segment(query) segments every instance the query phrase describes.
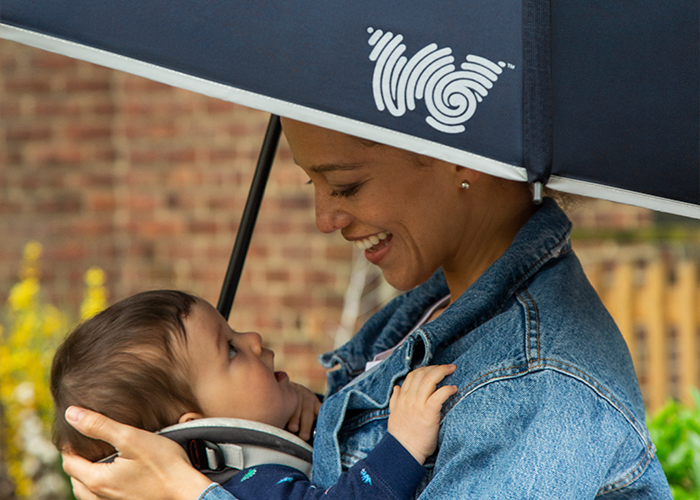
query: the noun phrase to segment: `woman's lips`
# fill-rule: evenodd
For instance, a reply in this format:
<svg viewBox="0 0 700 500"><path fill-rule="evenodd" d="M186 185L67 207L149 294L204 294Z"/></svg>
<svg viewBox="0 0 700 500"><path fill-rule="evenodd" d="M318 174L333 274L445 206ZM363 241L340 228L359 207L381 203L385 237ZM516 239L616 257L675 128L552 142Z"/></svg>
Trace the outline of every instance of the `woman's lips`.
<svg viewBox="0 0 700 500"><path fill-rule="evenodd" d="M386 238L380 241L379 244L371 246L370 248L365 249L364 255L367 260L374 265L378 265L390 251L392 239L392 235L388 234Z"/></svg>
<svg viewBox="0 0 700 500"><path fill-rule="evenodd" d="M289 378L285 371L278 371L276 372L274 372L275 377L278 382Z"/></svg>

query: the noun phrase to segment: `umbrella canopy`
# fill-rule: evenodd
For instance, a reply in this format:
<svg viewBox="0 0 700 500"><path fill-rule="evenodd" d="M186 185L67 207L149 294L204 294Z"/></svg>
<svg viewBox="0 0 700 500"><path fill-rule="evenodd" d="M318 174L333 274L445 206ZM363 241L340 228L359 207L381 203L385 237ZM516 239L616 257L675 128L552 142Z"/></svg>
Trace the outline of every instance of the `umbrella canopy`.
<svg viewBox="0 0 700 500"><path fill-rule="evenodd" d="M470 0L462 2L326 2L307 0L289 2L168 0L95 2L91 0L2 0L0 36L6 38L128 72L226 100L432 156L509 179L544 183L555 189L627 203L700 219L700 7L696 0L661 2L646 0L551 0Z"/></svg>

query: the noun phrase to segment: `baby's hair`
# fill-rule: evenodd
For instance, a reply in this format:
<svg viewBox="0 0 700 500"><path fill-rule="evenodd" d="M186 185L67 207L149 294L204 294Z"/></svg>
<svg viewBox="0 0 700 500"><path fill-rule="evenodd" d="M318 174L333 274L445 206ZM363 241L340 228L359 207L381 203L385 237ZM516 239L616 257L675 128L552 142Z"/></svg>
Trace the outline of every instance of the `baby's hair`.
<svg viewBox="0 0 700 500"><path fill-rule="evenodd" d="M150 431L155 431L178 422L179 417L188 412L202 412L188 382L188 368L183 356L178 355L177 344L186 346L187 338L183 322L198 298L178 291L160 290L140 293L119 302L78 326L65 340L54 356L51 372L51 389L56 412L53 431L53 441L59 450L67 450L93 461L109 456L115 449L108 443L83 436L67 423L64 416L67 407L74 405L99 412L119 422Z"/></svg>

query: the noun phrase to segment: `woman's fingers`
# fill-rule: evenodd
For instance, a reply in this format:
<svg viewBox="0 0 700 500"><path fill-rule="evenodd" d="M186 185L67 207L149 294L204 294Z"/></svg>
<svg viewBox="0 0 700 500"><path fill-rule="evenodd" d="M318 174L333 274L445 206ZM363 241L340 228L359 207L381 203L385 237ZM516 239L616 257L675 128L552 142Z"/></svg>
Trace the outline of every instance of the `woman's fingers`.
<svg viewBox="0 0 700 500"><path fill-rule="evenodd" d="M92 463L80 456L64 452L62 454L64 471L70 476L73 484L74 491L80 487L84 488L85 477L91 470ZM79 500L86 500L81 496L79 496L76 492L76 497Z"/></svg>
<svg viewBox="0 0 700 500"><path fill-rule="evenodd" d="M121 450L134 433L143 433L147 432L117 422L101 414L79 407L71 406L66 409L65 415L66 421L83 435L110 443L113 446L118 450Z"/></svg>
<svg viewBox="0 0 700 500"><path fill-rule="evenodd" d="M79 481L71 477L71 482L74 496L78 500L99 500L99 498L87 489L87 487Z"/></svg>
<svg viewBox="0 0 700 500"><path fill-rule="evenodd" d="M109 442L118 450L119 456L111 463L93 463L79 456L63 452L63 468L72 477L76 498L85 500L195 500L211 481L192 467L183 449L174 441L159 435L119 423L95 412L71 406L66 412L66 420L79 431L87 436Z"/></svg>

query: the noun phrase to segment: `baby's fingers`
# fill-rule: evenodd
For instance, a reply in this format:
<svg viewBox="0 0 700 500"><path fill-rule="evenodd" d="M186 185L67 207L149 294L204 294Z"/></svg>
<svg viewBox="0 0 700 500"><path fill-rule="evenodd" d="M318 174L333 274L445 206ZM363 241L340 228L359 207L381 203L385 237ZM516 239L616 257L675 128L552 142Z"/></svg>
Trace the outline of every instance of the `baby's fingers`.
<svg viewBox="0 0 700 500"><path fill-rule="evenodd" d="M436 391L428 398L427 405L439 411L442 407L442 406L448 398L457 393L459 387L452 385L447 385L440 388Z"/></svg>
<svg viewBox="0 0 700 500"><path fill-rule="evenodd" d="M408 383L416 392L417 396L426 401L434 392L438 383L439 383L447 376L453 373L456 369L455 365L450 364L448 365L435 365L423 367L409 374L412 380L407 379L404 386Z"/></svg>

